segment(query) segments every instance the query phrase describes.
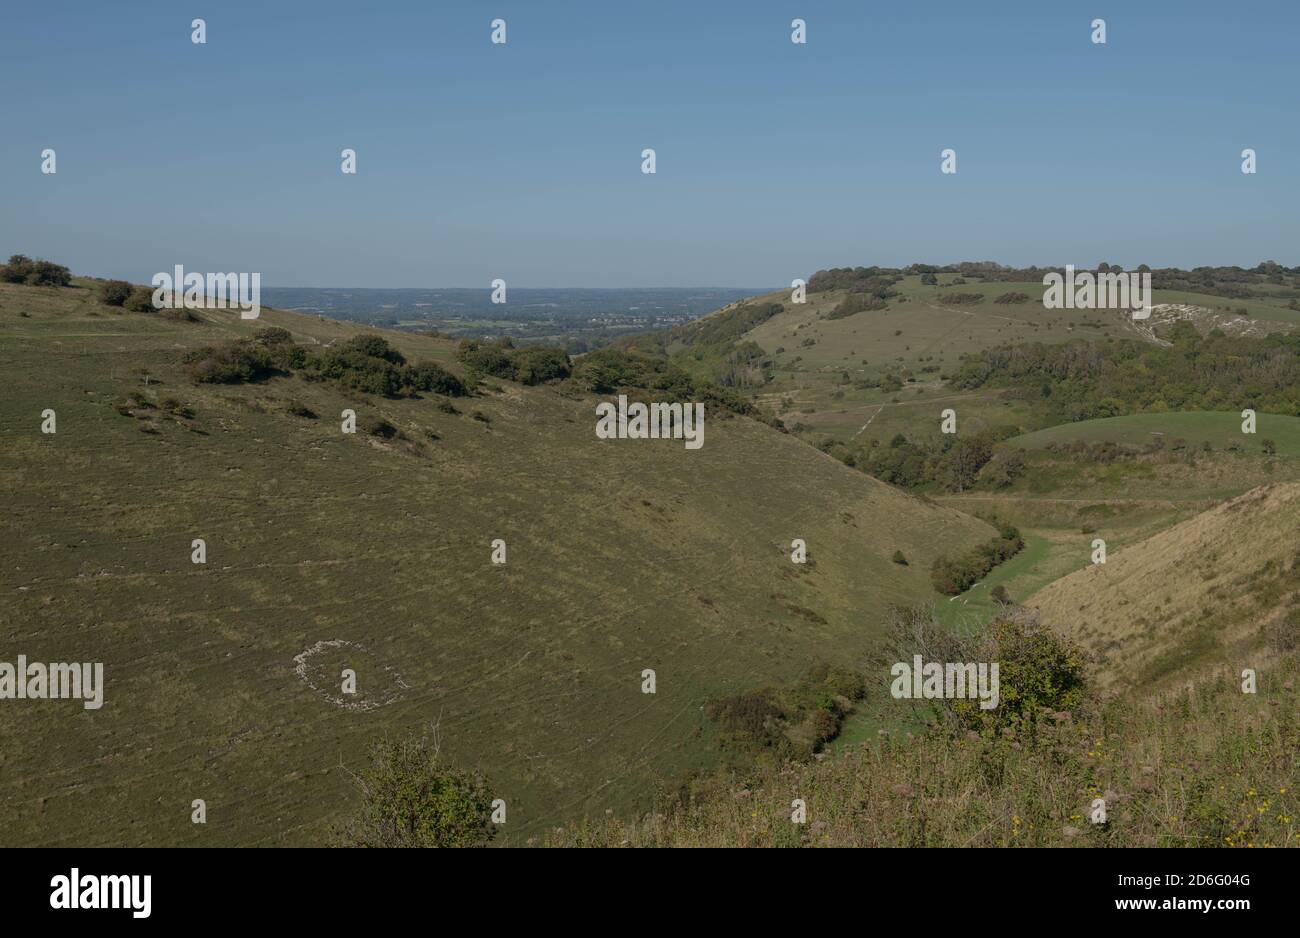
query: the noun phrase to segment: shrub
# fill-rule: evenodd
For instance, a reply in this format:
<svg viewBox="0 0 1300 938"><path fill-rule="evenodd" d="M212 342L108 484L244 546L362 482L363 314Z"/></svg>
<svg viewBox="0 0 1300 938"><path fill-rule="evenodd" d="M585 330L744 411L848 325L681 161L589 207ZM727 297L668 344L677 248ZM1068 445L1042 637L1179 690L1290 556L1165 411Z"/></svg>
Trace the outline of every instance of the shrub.
<svg viewBox="0 0 1300 938"><path fill-rule="evenodd" d="M956 293L946 294L940 297L940 302L946 305L974 305L983 302L984 296L980 294L958 292Z"/></svg>
<svg viewBox="0 0 1300 938"><path fill-rule="evenodd" d="M292 334L286 329L279 327L265 327L257 331L254 336L254 340L263 345L270 347L280 346L292 342Z"/></svg>
<svg viewBox="0 0 1300 938"><path fill-rule="evenodd" d="M908 562L901 550L896 550L892 558L893 563L906 566Z"/></svg>
<svg viewBox="0 0 1300 938"><path fill-rule="evenodd" d="M377 335L360 335L334 346L310 354L300 346L276 343L272 348L293 350L288 365L307 368L311 377L336 381L348 388L389 397L414 394L419 391L428 391L455 396L466 395L468 391L460 379L433 363L421 363L410 367L402 354L389 346L387 340Z"/></svg>
<svg viewBox="0 0 1300 938"><path fill-rule="evenodd" d="M876 311L888 308L888 304L885 296L868 293L850 293L826 315L828 320L834 320L848 317L863 311Z"/></svg>
<svg viewBox="0 0 1300 938"><path fill-rule="evenodd" d="M423 362L412 367L409 371L409 385L416 390L432 392L449 396L464 396L468 394L468 390L461 380L438 365L430 362Z"/></svg>
<svg viewBox="0 0 1300 938"><path fill-rule="evenodd" d="M71 281L71 273L67 267L44 260L34 260L24 255L11 255L6 265L0 266L0 279L6 282L40 286L68 286Z"/></svg>
<svg viewBox="0 0 1300 938"><path fill-rule="evenodd" d="M506 337L494 342L481 342L474 340L463 340L458 348L457 357L473 372L483 375L488 375L500 378L513 379L515 375L515 369L509 351L513 346L510 338Z"/></svg>
<svg viewBox="0 0 1300 938"><path fill-rule="evenodd" d="M132 285L126 281L116 280L109 280L101 285L101 301L106 305L117 307L122 307L131 296L133 289Z"/></svg>
<svg viewBox="0 0 1300 938"><path fill-rule="evenodd" d="M183 368L195 383L244 383L262 380L275 373L274 362L266 349L248 340L238 340L222 346L200 348L186 354L182 360Z"/></svg>
<svg viewBox="0 0 1300 938"><path fill-rule="evenodd" d="M338 833L341 845L357 847L474 847L486 845L496 832L491 820L491 797L484 777L447 765L440 759L437 745L426 738L409 738L399 742L379 741L371 748L369 765L355 777L363 800L357 815Z"/></svg>
<svg viewBox="0 0 1300 938"><path fill-rule="evenodd" d="M371 435L385 439L405 439L405 435L397 427L387 420L381 417L368 417L361 418L360 425L363 430Z"/></svg>
<svg viewBox="0 0 1300 938"><path fill-rule="evenodd" d="M1000 525L998 537L969 551L960 558L954 559L942 556L935 559L931 572L931 579L936 590L946 595L959 595L968 589L996 566L1018 553L1025 545L1017 529L1010 525Z"/></svg>
<svg viewBox="0 0 1300 938"><path fill-rule="evenodd" d="M139 312L151 312L156 311L153 302L153 290L144 286L138 286L133 288L123 305L129 310Z"/></svg>
<svg viewBox="0 0 1300 938"><path fill-rule="evenodd" d="M562 348L538 346L521 349L510 355L514 370L515 379L526 385L535 385L551 381L562 380L571 374L569 355Z"/></svg>

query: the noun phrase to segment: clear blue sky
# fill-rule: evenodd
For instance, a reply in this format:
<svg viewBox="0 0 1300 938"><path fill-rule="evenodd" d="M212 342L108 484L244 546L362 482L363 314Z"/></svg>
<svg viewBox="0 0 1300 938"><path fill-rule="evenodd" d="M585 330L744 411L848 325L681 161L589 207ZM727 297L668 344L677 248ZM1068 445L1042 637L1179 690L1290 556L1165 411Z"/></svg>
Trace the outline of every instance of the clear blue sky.
<svg viewBox="0 0 1300 938"><path fill-rule="evenodd" d="M515 286L776 286L825 266L993 259L1004 263L1166 265L1300 263L1300 2L1119 2L1115 0L1011 2L564 2L110 2L7 4L1 29L0 250L49 257L83 273L142 281L180 262L193 271L260 271L267 286L485 286L496 276ZM1259 173L1242 175L1239 153L1248 146L1259 152ZM948 146L958 153L958 174L940 175L939 153ZM341 175L339 151L357 149L359 175ZM492 18L508 20L508 44L489 44ZM39 153L57 149L58 175L41 176ZM808 21L807 45L788 41L793 17ZM189 42L193 17L207 19L207 45ZM1089 42L1094 17L1107 19L1108 44ZM657 149L657 175L639 172L644 147Z"/></svg>

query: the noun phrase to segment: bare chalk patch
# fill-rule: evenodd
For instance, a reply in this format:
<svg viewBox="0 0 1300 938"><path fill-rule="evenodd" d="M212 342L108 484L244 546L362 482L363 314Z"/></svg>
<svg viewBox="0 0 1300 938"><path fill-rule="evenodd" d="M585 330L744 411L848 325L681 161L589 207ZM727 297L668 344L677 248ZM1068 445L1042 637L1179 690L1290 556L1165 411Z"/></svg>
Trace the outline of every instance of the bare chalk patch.
<svg viewBox="0 0 1300 938"><path fill-rule="evenodd" d="M295 673L305 684L336 707L353 712L369 712L396 702L410 689L396 669L381 663L361 644L340 639L319 641L294 657ZM346 681L342 673L346 670L355 674L355 681Z"/></svg>

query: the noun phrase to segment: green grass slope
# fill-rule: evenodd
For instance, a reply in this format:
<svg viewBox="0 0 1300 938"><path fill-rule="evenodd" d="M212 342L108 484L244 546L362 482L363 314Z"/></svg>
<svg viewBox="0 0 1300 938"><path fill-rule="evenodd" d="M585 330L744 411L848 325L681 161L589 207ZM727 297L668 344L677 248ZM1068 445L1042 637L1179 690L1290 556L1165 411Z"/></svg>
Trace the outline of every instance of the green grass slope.
<svg viewBox="0 0 1300 938"><path fill-rule="evenodd" d="M1027 449L1042 449L1052 445L1075 442L1108 442L1140 446L1162 441L1167 445L1179 439L1198 447L1208 442L1215 451L1237 446L1245 451L1258 452L1265 438L1274 441L1278 456L1300 457L1300 417L1258 413L1255 435L1242 434L1242 419L1239 412L1186 412L1144 413L1063 424L1012 438L1007 444Z"/></svg>
<svg viewBox="0 0 1300 938"><path fill-rule="evenodd" d="M1295 534L1300 528L1300 482L1264 485L1137 543L1109 552L1106 564L1089 564L1054 582L1025 600L1046 624L1073 638L1097 656L1101 666L1101 682L1116 688L1152 685L1202 664L1226 664L1234 674L1245 668L1265 669L1278 651L1294 650L1300 640L1300 545Z"/></svg>
<svg viewBox="0 0 1300 938"><path fill-rule="evenodd" d="M437 726L444 754L485 771L510 813L500 839L517 843L573 818L642 804L655 779L711 765L717 754L701 707L707 699L798 676L815 659L853 665L873 641L888 605L932 597L927 570L937 552L963 550L992 536L990 527L955 510L921 503L753 420L708 415L703 449L688 452L679 441L597 441L593 398L505 383L446 412L437 398L384 400L293 377L239 386L190 385L176 364L185 350L279 324L305 344L326 344L357 333L351 325L269 309L256 324L210 310L195 324L108 309L84 281L69 289L0 286L0 470L7 506L0 527L0 661L104 662L105 706L92 712L76 701L0 700L0 844L317 844L357 799L350 773L371 739ZM347 407L400 428L406 441L340 433L339 413ZM427 336L386 334L410 359L452 361L453 345ZM811 563L797 568L788 557L792 538L807 540ZM357 696L338 694L342 669L356 670ZM207 565L190 563L191 539L207 540ZM490 564L492 539L508 542L508 564ZM207 801L207 825L190 823L191 801ZM39 432L43 409L57 411L58 433ZM657 671L657 694L642 694L642 670ZM889 562L896 549L913 561L907 568Z"/></svg>
<svg viewBox="0 0 1300 938"><path fill-rule="evenodd" d="M1154 290L1153 303L1191 305L1192 311L1164 309L1147 324L1111 310L1044 309L1042 282L970 281L958 284L952 274L940 274L938 285L921 284L919 276L903 277L886 309L862 311L842 318L829 318L834 309L847 295L842 289L811 293L804 304L791 304L789 290L763 295L744 305L783 304L784 310L735 337L736 343L755 342L772 359L771 381L753 392L755 397L812 440L890 439L895 433L937 433L939 411L949 406L957 409L970 429L993 424L1023 424L1028 414L1021 403L1004 400L994 391L958 392L945 387L943 376L956 369L963 356L1000 345L1027 342L1058 343L1081 338L1099 340L1128 338L1153 341L1178 318L1190 319L1203 334L1213 328L1259 335L1295 329L1300 317L1283 299L1237 301L1218 296L1167 290ZM891 373L901 379L902 387L894 391L865 385ZM996 303L996 298L1017 292L1030 298L1025 303ZM944 300L963 294L981 300L953 303Z"/></svg>

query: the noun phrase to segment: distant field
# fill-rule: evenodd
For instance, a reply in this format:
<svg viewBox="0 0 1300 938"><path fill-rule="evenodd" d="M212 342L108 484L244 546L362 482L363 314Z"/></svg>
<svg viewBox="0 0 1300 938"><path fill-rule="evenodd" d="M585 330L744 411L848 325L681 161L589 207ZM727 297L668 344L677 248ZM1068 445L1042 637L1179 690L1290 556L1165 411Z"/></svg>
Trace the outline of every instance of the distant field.
<svg viewBox="0 0 1300 938"><path fill-rule="evenodd" d="M1238 412L1171 412L1140 414L1070 423L1029 433L1012 439L1007 443L1027 449L1041 449L1054 444L1081 441L1144 445L1162 438L1167 445L1179 439L1198 445L1208 442L1217 450L1236 444L1251 453L1258 453L1262 440L1271 439L1276 444L1278 456L1300 457L1300 417L1257 414L1257 431L1253 437L1241 432L1242 418Z"/></svg>

